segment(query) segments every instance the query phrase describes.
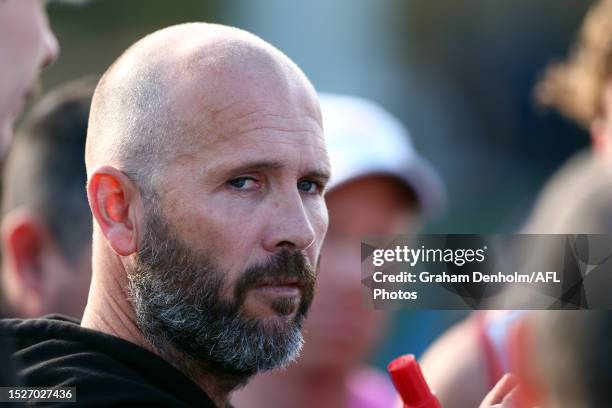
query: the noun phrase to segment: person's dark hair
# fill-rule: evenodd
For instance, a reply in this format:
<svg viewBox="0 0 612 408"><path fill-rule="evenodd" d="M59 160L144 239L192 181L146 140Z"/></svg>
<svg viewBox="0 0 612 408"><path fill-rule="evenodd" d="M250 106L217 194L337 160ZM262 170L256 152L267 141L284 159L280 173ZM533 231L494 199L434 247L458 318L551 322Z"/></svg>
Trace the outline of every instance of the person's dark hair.
<svg viewBox="0 0 612 408"><path fill-rule="evenodd" d="M96 78L89 77L68 83L51 92L36 105L13 142L6 161L3 177L2 215L20 206L26 206L33 209L46 224L68 261L74 261L85 245L91 241L92 225L86 194L86 176L84 153L88 119L91 100L95 88Z"/></svg>

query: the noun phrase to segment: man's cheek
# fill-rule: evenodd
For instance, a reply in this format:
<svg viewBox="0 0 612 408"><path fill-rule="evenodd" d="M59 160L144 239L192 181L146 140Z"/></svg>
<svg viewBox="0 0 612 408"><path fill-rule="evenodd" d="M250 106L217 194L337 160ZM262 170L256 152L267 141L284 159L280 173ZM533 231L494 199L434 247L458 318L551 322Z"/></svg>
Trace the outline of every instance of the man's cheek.
<svg viewBox="0 0 612 408"><path fill-rule="evenodd" d="M226 294L232 294L236 283L246 269L257 261L250 256L253 251L245 245L245 241L238 238L229 241L224 245L220 242L215 242L214 256L217 260L219 266L224 272L224 277L226 289Z"/></svg>
<svg viewBox="0 0 612 408"><path fill-rule="evenodd" d="M328 210L324 199L321 195L317 197L304 201L304 205L310 225L313 228L316 235L316 240L322 240L328 228L329 220Z"/></svg>
<svg viewBox="0 0 612 408"><path fill-rule="evenodd" d="M316 249L316 257L318 258L321 253L325 239L328 229L329 223L328 216L326 208L325 211L320 215L319 222L315 230L316 234L316 237L314 245Z"/></svg>
<svg viewBox="0 0 612 408"><path fill-rule="evenodd" d="M323 240L327 232L329 225L329 213L326 205L324 200L322 198L321 200L319 210L318 212L319 214L321 233L321 240Z"/></svg>

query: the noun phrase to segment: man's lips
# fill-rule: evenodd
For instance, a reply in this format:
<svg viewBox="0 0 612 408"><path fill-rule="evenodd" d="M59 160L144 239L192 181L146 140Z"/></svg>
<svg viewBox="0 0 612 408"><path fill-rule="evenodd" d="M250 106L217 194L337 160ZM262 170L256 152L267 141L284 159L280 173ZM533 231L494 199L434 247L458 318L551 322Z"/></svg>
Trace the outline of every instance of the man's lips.
<svg viewBox="0 0 612 408"><path fill-rule="evenodd" d="M271 295L286 296L298 296L302 290L304 285L297 279L288 279L286 280L275 280L265 281L257 284L253 286L253 290L260 291Z"/></svg>

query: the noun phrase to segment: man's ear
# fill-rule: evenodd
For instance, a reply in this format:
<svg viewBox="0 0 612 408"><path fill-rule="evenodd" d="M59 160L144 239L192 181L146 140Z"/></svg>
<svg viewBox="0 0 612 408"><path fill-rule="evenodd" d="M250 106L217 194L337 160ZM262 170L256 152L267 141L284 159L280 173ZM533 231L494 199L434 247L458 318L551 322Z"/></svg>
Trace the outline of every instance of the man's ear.
<svg viewBox="0 0 612 408"><path fill-rule="evenodd" d="M122 172L111 166L103 166L95 171L89 179L87 187L88 198L93 216L110 246L117 255L128 256L137 251L138 240L137 227L137 210L139 199L139 192L135 184Z"/></svg>
<svg viewBox="0 0 612 408"><path fill-rule="evenodd" d="M2 244L4 263L5 267L3 281L5 285L5 295L9 303L13 304L15 312L24 317L35 317L41 314L45 296L44 253L48 238L48 232L43 222L29 208L19 207L7 213L2 220Z"/></svg>

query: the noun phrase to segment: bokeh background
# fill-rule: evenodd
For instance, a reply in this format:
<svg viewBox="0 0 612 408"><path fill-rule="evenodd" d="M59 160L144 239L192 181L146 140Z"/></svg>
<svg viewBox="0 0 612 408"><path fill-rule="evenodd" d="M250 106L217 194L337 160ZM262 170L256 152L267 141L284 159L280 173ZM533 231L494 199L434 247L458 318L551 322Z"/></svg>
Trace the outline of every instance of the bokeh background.
<svg viewBox="0 0 612 408"><path fill-rule="evenodd" d="M303 1L269 0L92 0L80 5L54 1L49 7L50 21L63 48L60 60L43 75L45 89L87 74L100 74L131 44L146 34L165 26L188 21L218 22L247 29L280 48L302 68L318 90L359 95L375 100L403 120L410 130L416 146L438 168L449 189L450 206L446 215L426 227L429 232L452 233L505 233L519 229L546 179L570 155L588 144L588 133L555 114L539 109L533 101L533 87L549 62L566 54L591 0L454 0L450 1L404 0L315 0ZM398 354L409 352L420 354L428 343L450 324L463 316L460 312L397 312L387 340L372 359L380 368Z"/></svg>

